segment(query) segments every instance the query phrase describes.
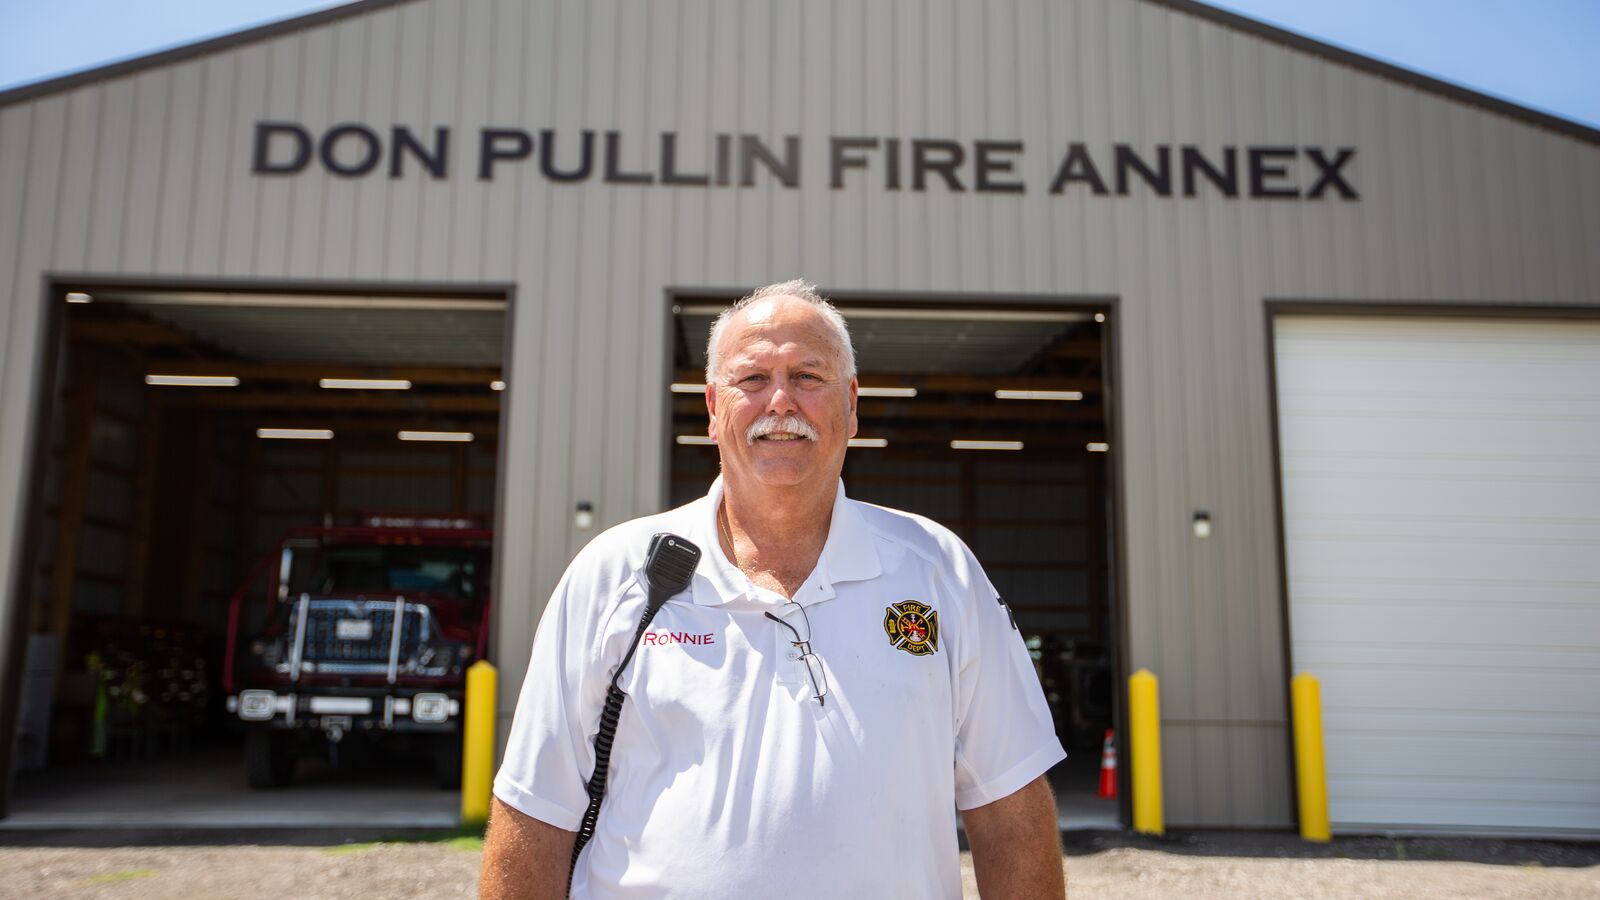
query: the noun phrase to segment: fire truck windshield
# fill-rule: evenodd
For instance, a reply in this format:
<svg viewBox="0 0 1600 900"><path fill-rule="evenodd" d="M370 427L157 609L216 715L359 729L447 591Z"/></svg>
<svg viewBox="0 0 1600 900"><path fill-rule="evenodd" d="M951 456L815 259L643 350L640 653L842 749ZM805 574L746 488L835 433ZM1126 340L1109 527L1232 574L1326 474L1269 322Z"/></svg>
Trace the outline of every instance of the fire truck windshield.
<svg viewBox="0 0 1600 900"><path fill-rule="evenodd" d="M479 600L485 586L481 584L481 575L486 572L482 551L474 548L383 545L337 545L333 546L296 548L289 578L289 594L296 595L304 592L316 595L379 592L401 594L426 594L438 597L469 601Z"/></svg>

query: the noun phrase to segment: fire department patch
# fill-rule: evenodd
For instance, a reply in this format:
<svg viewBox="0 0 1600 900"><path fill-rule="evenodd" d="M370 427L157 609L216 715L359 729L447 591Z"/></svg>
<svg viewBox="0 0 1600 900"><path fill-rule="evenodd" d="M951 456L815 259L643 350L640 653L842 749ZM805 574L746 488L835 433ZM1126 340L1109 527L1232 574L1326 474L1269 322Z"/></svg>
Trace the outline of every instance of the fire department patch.
<svg viewBox="0 0 1600 900"><path fill-rule="evenodd" d="M883 625L892 645L914 656L932 655L937 649L939 632L938 613L929 606L914 600L905 600L887 607Z"/></svg>

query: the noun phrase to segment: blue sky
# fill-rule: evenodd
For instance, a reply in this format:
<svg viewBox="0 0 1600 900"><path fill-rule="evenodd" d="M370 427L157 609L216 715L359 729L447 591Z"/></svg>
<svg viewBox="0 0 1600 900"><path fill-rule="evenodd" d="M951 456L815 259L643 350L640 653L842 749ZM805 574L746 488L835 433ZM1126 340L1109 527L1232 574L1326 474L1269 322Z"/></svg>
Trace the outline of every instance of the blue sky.
<svg viewBox="0 0 1600 900"><path fill-rule="evenodd" d="M1600 0L1300 0L1211 0L1213 5L1515 102L1600 128L1600 63L1596 63L1596 47L1600 45ZM0 0L0 88L24 84L342 3L333 0Z"/></svg>

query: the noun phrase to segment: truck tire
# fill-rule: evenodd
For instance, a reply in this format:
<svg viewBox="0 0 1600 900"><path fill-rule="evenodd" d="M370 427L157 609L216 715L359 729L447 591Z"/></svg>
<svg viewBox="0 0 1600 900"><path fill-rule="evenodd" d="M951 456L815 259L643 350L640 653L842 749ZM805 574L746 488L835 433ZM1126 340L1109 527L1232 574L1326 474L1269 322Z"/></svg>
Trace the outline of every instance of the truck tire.
<svg viewBox="0 0 1600 900"><path fill-rule="evenodd" d="M274 789L286 787L292 779L297 761L293 751L290 734L266 729L254 729L247 734L246 747L246 765L250 787L257 789Z"/></svg>
<svg viewBox="0 0 1600 900"><path fill-rule="evenodd" d="M459 733L435 735L433 753L436 783L443 790L458 790L461 785L461 780L463 757L463 736Z"/></svg>

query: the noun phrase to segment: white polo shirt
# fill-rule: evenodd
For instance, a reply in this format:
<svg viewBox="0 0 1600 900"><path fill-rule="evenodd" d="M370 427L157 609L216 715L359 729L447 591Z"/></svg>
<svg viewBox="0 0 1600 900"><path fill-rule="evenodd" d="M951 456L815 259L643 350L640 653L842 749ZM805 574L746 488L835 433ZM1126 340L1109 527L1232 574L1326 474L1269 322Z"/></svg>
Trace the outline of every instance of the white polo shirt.
<svg viewBox="0 0 1600 900"><path fill-rule="evenodd" d="M593 539L566 571L539 625L495 794L510 806L559 828L576 831L588 802L584 786L594 767L593 741L607 686L637 627L646 597L638 575L652 534L674 532L696 543L704 553L688 590L664 604L620 682L626 694L597 832L580 857L571 889L575 898L961 897L956 810L981 806L1016 792L1064 757L1024 642L972 554L952 533L927 519L850 500L839 486L826 543L816 568L794 596L809 620L812 650L823 662L828 691L820 704L787 629L762 614L781 611L786 598L755 586L721 553L714 516L721 494L720 478L707 496L672 511L622 524Z"/></svg>

